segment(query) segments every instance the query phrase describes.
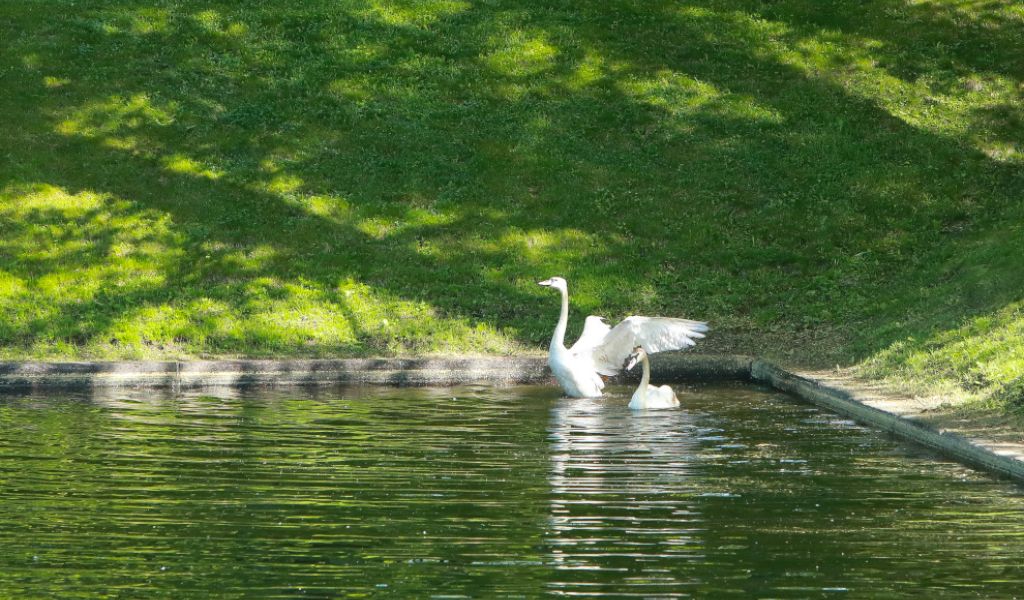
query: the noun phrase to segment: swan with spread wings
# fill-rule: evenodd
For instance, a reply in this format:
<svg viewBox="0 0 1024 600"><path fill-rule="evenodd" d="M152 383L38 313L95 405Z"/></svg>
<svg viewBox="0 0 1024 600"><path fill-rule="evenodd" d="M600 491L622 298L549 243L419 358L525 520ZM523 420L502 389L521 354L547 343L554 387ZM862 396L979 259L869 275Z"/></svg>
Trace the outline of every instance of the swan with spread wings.
<svg viewBox="0 0 1024 600"><path fill-rule="evenodd" d="M565 336L568 319L568 290L566 280L560 277L553 277L538 284L560 290L562 303L560 316L550 343L549 354L549 367L567 395L573 397L601 397L604 384L602 376L612 376L622 371L625 362L638 345L651 353L683 349L694 345L709 330L706 322L675 318L632 316L625 319L614 327L609 327L600 316L588 316L581 336L570 349L565 346Z"/></svg>

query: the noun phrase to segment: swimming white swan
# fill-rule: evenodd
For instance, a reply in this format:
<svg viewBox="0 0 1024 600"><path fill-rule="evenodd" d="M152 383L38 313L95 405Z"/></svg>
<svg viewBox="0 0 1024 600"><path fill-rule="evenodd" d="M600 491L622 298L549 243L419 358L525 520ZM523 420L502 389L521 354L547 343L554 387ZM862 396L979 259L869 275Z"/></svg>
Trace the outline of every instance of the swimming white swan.
<svg viewBox="0 0 1024 600"><path fill-rule="evenodd" d="M695 345L696 339L703 338L708 326L703 322L673 318L630 316L611 329L600 317L588 316L580 339L570 348L565 348L564 341L568 318L568 293L566 280L560 277L553 277L538 284L557 289L561 292L561 313L550 344L549 366L568 397L601 397L604 384L601 375L611 376L620 372L626 359L637 345L642 346L652 353L680 349Z"/></svg>
<svg viewBox="0 0 1024 600"><path fill-rule="evenodd" d="M626 370L632 370L638 362L642 362L643 373L640 385L634 393L628 407L635 410L672 408L680 406L680 402L671 388L667 385L657 386L649 385L650 377L650 366L647 353L641 346L637 346L629 357Z"/></svg>

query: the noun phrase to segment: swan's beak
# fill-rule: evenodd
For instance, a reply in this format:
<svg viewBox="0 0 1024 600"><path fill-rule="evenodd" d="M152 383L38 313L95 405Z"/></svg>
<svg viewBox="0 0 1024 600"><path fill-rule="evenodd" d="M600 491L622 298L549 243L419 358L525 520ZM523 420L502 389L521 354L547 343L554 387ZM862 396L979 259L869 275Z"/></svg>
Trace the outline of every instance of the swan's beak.
<svg viewBox="0 0 1024 600"><path fill-rule="evenodd" d="M633 369L637 364L639 359L638 355L634 353L630 355L627 359L627 363L625 369L628 371Z"/></svg>
<svg viewBox="0 0 1024 600"><path fill-rule="evenodd" d="M552 279L550 279L539 282L538 281L538 285L545 286L550 286L553 284L551 280Z"/></svg>

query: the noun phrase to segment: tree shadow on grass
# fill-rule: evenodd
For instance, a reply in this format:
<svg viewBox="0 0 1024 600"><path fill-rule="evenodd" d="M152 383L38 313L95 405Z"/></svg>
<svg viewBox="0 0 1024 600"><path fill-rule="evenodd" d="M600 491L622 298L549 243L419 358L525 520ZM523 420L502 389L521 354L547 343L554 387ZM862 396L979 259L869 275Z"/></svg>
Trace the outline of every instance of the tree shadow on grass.
<svg viewBox="0 0 1024 600"><path fill-rule="evenodd" d="M127 294L104 282L105 297L72 285L82 295L62 320L43 314L6 330L7 344L66 337L78 345L109 338L114 329L180 343L183 352L381 353L445 349L421 340L448 337L452 348L489 350L536 344L548 335L555 304L531 283L557 272L573 280L575 317L595 308L613 318L634 310L708 318L753 352L792 338L819 344L818 333L834 336L824 354L851 357L837 344L854 341L857 353L870 354L926 321L904 315L932 310L935 279L955 275L946 262L956 257L970 270L976 246L998 235L1020 173L957 140L911 125L821 73L858 58L863 49L838 45L827 68L806 45L815 34L750 16L742 3L682 7L675 3L438 3L402 10L370 2L290 9L248 9L227 5L86 5L70 16L49 8L49 23L32 8L13 15L14 40L5 65L23 94L3 105L3 128L20 131L10 141L7 202L17 202L31 185L46 183L70 195L96 191L117 205L102 212L168 218L171 258L148 287ZM90 234L94 245L57 261L33 262L20 250L2 268L24 282L84 269L103 261L114 273L120 261L111 255L113 232ZM958 319L1020 297L1008 286L938 311L941 318ZM31 230L65 228L62 213L38 214L3 226L6 239L37 241ZM146 329L147 308L156 310L165 325Z"/></svg>
<svg viewBox="0 0 1024 600"><path fill-rule="evenodd" d="M785 23L801 35L809 37L827 35L844 37L870 49L870 61L908 86L922 86L929 92L922 97L927 102L952 106L959 102L970 107L959 115L965 139L985 149L986 154L997 160L1014 159L1019 163L1022 150L1019 145L1024 137L1024 98L1021 87L1024 76L1024 23L1016 3L1004 1L976 2L929 2L909 3L887 0L877 0L870 2L836 4L823 11L817 2L745 2L752 13Z"/></svg>

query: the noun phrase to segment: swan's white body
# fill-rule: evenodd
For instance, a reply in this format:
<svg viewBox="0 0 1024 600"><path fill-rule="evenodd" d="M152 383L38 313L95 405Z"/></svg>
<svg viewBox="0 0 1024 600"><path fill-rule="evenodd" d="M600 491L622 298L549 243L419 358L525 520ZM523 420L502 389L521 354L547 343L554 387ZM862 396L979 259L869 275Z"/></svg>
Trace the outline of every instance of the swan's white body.
<svg viewBox="0 0 1024 600"><path fill-rule="evenodd" d="M695 340L703 337L708 328L707 323L684 319L634 316L628 317L612 329L599 317L587 316L583 332L577 342L569 349L564 342L568 319L568 293L565 279L554 277L539 284L558 289L561 293L561 313L549 346L549 367L567 395L573 397L601 397L604 384L601 375L611 376L620 372L626 359L637 345L641 345L653 352L682 349L695 345Z"/></svg>
<svg viewBox="0 0 1024 600"><path fill-rule="evenodd" d="M673 390L667 385L658 386L650 385L650 366L647 354L643 349L638 347L632 356L627 369L632 369L638 359L642 362L643 373L640 385L634 393L628 406L630 409L637 410L662 409L679 407L680 403Z"/></svg>

